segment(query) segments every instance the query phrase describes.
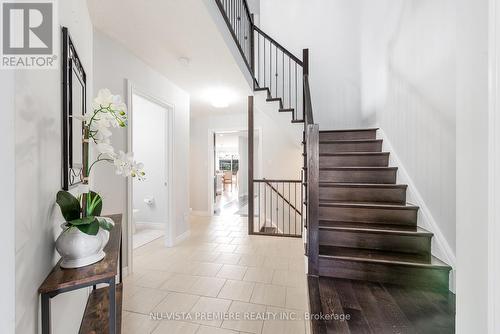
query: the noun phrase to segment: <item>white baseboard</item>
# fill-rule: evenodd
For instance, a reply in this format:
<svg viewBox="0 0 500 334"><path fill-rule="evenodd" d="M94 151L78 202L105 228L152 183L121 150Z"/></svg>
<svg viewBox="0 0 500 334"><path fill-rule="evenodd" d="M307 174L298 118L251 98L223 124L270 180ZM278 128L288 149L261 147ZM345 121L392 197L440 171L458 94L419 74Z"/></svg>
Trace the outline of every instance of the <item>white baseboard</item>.
<svg viewBox="0 0 500 334"><path fill-rule="evenodd" d="M180 243L188 238L189 238L191 232L192 231L188 230L183 233L175 238L174 246Z"/></svg>
<svg viewBox="0 0 500 334"><path fill-rule="evenodd" d="M165 228L166 224L164 223L145 222L136 222L136 227L139 226L145 228L157 230L165 230Z"/></svg>
<svg viewBox="0 0 500 334"><path fill-rule="evenodd" d="M205 211L191 210L190 214L194 216L198 216L209 217L213 215L208 211Z"/></svg>
<svg viewBox="0 0 500 334"><path fill-rule="evenodd" d="M390 152L390 165L393 166L398 167L398 183L408 185L407 194L407 201L415 205L419 206L418 219L418 225L431 232L434 234L432 242L432 254L452 267L452 270L450 276L450 290L454 292L455 290L456 264L456 256L449 245L433 216L429 208L420 194L415 184L406 170L393 146L383 130L384 129L378 129L378 137L383 140L383 151Z"/></svg>

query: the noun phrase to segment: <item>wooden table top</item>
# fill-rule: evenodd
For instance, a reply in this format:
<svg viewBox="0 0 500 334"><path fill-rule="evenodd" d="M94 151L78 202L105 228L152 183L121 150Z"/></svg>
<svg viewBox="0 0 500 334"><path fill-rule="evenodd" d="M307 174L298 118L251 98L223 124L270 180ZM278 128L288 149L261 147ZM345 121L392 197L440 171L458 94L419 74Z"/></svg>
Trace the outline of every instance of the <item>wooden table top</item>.
<svg viewBox="0 0 500 334"><path fill-rule="evenodd" d="M122 214L116 214L108 216L113 220L115 224L114 228L110 232L110 236L109 241L104 250L106 254L102 260L96 263L84 267L71 269L65 269L60 267L61 260L57 263L39 288L39 293L47 293L84 284L89 284L104 279L111 278L117 275L122 228Z"/></svg>

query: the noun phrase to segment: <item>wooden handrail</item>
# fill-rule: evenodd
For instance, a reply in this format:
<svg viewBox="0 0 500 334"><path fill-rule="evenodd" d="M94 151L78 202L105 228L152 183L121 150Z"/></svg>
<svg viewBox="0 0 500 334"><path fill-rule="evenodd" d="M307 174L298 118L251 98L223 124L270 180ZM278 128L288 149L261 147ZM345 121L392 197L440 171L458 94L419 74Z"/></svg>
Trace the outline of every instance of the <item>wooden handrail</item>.
<svg viewBox="0 0 500 334"><path fill-rule="evenodd" d="M255 179L254 182L258 182L263 183L267 182L284 183L301 183L301 180L291 180L273 179L269 179L263 178L265 179Z"/></svg>
<svg viewBox="0 0 500 334"><path fill-rule="evenodd" d="M253 64L251 64L253 56L251 56L249 60L245 53L244 48L241 43L234 28L230 18L226 12L224 5L221 0L215 0L215 1L232 36L242 57L244 62L250 73L254 76ZM248 32L251 35L246 37L250 39L250 50L253 54L253 35L254 27L253 18L249 10L248 3L247 5L246 0L243 0L243 7L245 12L245 16L248 16L249 24L250 28Z"/></svg>
<svg viewBox="0 0 500 334"><path fill-rule="evenodd" d="M264 37L268 40L284 53L298 64L298 65L303 66L303 62L289 51L285 48L279 43L278 42L263 31L261 29L254 25L254 30L255 30Z"/></svg>

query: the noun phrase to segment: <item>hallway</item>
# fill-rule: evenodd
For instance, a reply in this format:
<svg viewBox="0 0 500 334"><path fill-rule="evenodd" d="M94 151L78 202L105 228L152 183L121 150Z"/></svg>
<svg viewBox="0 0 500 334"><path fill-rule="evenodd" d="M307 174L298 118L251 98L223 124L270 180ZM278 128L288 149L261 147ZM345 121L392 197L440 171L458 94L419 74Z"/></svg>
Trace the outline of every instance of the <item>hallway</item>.
<svg viewBox="0 0 500 334"><path fill-rule="evenodd" d="M246 219L235 216L207 217L191 216L191 236L176 247L165 248L161 238L134 251L134 274L124 280L123 333L183 333L218 333L222 334L241 333L307 333L310 324L302 318L308 308L302 240L293 238L280 238L264 236L248 236ZM234 319L224 319L217 314L213 320L209 318L215 312L221 312ZM249 315L255 315L255 320L235 320ZM159 317L163 320L151 320L150 312ZM278 319L281 315L291 317L286 321ZM168 316L177 316L175 320L166 320ZM271 317L265 318L266 311L270 313Z"/></svg>

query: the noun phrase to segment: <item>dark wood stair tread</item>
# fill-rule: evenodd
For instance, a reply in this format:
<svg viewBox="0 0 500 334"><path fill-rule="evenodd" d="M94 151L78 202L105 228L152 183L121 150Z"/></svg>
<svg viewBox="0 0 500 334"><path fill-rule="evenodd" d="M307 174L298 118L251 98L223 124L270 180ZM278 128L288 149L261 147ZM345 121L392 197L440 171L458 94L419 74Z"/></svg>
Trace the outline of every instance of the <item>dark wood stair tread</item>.
<svg viewBox="0 0 500 334"><path fill-rule="evenodd" d="M360 183L353 183L331 182L327 182L321 181L323 182L319 182L319 187L339 187L360 188L365 188L382 189L407 188L407 184L382 184Z"/></svg>
<svg viewBox="0 0 500 334"><path fill-rule="evenodd" d="M325 200L320 200L319 207L338 207L361 208L385 209L402 210L418 210L420 207L409 204L400 204L368 202L344 202Z"/></svg>
<svg viewBox="0 0 500 334"><path fill-rule="evenodd" d="M319 141L320 144L349 144L354 143L352 144L361 143L370 143L381 142L384 140L380 139L328 139Z"/></svg>
<svg viewBox="0 0 500 334"><path fill-rule="evenodd" d="M331 171L377 171L392 170L396 170L399 168L397 167L322 167L318 169L320 170ZM302 169L307 170L307 167L302 167Z"/></svg>
<svg viewBox="0 0 500 334"><path fill-rule="evenodd" d="M396 170L399 168L397 167L323 167L318 169L323 170L356 170L371 171L390 170Z"/></svg>
<svg viewBox="0 0 500 334"><path fill-rule="evenodd" d="M319 133L331 133L348 132L354 132L371 131L377 130L380 128L364 128L362 129L346 129L328 130L320 130Z"/></svg>
<svg viewBox="0 0 500 334"><path fill-rule="evenodd" d="M319 220L319 230L344 231L350 231L364 233L371 233L392 234L396 235L417 236L415 235L432 237L434 234L420 227L416 226L412 227L401 225L379 224L372 224L360 222L339 222L335 221Z"/></svg>
<svg viewBox="0 0 500 334"><path fill-rule="evenodd" d="M319 153L320 158L322 156L381 156L379 155L385 156L391 154L388 152L340 152L336 153Z"/></svg>
<svg viewBox="0 0 500 334"><path fill-rule="evenodd" d="M268 102L272 102L277 101L281 102L283 100L280 98L276 98L270 97L272 98L267 98L266 101Z"/></svg>
<svg viewBox="0 0 500 334"><path fill-rule="evenodd" d="M319 153L319 157L326 156L383 156L390 155L390 152L338 152L336 153ZM302 153L303 157L308 155L306 153Z"/></svg>
<svg viewBox="0 0 500 334"><path fill-rule="evenodd" d="M417 231L418 225L405 225L389 224L382 222L377 223L373 222L351 221L340 221L323 219L319 221L319 226L325 226L323 227L334 226L339 226L350 227L357 228L355 227L364 228L372 228L380 230L387 229L397 229L403 231L413 231L413 232Z"/></svg>
<svg viewBox="0 0 500 334"><path fill-rule="evenodd" d="M444 270L449 270L452 268L433 256L429 263L425 254L417 254L394 252L368 249L328 246L320 245L319 250L320 254L319 257L325 259L347 260L351 261L377 263L382 263L392 265L397 265L415 267L420 267Z"/></svg>

